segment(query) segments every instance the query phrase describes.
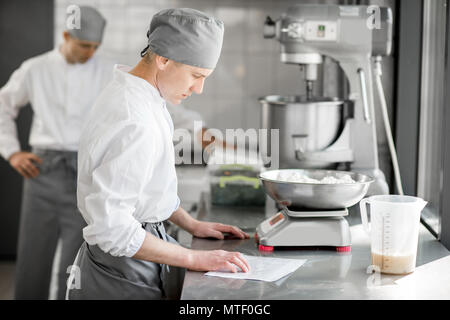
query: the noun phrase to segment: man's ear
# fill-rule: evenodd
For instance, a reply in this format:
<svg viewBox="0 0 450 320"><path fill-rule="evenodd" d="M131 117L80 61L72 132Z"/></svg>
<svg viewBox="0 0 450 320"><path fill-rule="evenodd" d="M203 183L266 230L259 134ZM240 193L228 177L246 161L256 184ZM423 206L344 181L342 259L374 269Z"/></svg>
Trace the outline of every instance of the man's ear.
<svg viewBox="0 0 450 320"><path fill-rule="evenodd" d="M69 33L66 31L63 32L63 37L66 42L69 41L70 37L71 37Z"/></svg>
<svg viewBox="0 0 450 320"><path fill-rule="evenodd" d="M155 58L155 59L158 69L163 70L165 70L166 69L168 65L169 59L158 55Z"/></svg>

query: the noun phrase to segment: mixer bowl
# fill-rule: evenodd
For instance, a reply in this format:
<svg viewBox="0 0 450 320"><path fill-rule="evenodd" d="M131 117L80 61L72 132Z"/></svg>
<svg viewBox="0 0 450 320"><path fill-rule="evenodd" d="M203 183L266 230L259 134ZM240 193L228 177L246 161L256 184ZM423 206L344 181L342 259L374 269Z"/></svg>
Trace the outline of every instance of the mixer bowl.
<svg viewBox="0 0 450 320"><path fill-rule="evenodd" d="M358 173L345 171L327 170L291 169L284 169L280 170L273 170L262 172L259 176L266 193L282 207L291 207L315 210L320 209L324 210L348 208L358 203L366 194L370 185L375 180L367 175ZM349 175L356 183L323 184L290 182L279 180L279 175L281 171L283 175L296 172L307 177L319 180L325 177L341 178L345 175Z"/></svg>
<svg viewBox="0 0 450 320"><path fill-rule="evenodd" d="M329 169L335 167L335 163L328 160L321 161L317 160L299 159L296 154L296 150L301 150L305 154L324 150L335 142L341 132L344 121L343 117L344 113L344 102L334 98L321 97L321 98L308 99L304 96L279 96L273 95L260 98L262 106L262 128L267 129L270 134L270 129L277 129L279 133L279 138L277 145L271 146L271 140L269 136L261 138L267 140L266 145L269 150L264 150L262 154L272 154L270 150L274 148L279 150L279 158L280 168L286 168L299 167L307 169Z"/></svg>

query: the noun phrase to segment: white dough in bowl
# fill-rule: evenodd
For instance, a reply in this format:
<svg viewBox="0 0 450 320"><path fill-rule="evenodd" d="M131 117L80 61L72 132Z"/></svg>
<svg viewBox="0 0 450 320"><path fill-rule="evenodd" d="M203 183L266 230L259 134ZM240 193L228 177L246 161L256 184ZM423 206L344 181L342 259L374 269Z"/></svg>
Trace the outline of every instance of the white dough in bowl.
<svg viewBox="0 0 450 320"><path fill-rule="evenodd" d="M353 183L357 182L353 180L350 175L344 174L338 178L334 176L326 176L319 180L307 176L299 172L285 172L281 171L278 175L277 179L281 181L299 183L327 184L332 184Z"/></svg>

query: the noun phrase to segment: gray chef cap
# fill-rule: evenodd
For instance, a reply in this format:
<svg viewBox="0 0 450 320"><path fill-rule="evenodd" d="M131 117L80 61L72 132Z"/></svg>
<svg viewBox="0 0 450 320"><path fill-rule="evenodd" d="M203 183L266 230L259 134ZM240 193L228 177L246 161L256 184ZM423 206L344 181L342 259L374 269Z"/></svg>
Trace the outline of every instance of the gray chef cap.
<svg viewBox="0 0 450 320"><path fill-rule="evenodd" d="M79 12L79 16L74 16L75 20L79 18L79 25L73 26L74 25L68 26L67 30L71 36L80 40L96 42L101 43L103 35L104 28L106 24L106 20L95 8L88 6L74 6L73 11L69 10L70 6L68 9L68 20L70 15L77 15Z"/></svg>
<svg viewBox="0 0 450 320"><path fill-rule="evenodd" d="M153 16L147 36L148 38L148 46L141 52L142 57L148 49L159 55L177 62L201 68L214 69L220 56L222 45L224 30L223 22L215 18L197 10L186 8L178 8L174 9L166 9L159 12Z"/></svg>

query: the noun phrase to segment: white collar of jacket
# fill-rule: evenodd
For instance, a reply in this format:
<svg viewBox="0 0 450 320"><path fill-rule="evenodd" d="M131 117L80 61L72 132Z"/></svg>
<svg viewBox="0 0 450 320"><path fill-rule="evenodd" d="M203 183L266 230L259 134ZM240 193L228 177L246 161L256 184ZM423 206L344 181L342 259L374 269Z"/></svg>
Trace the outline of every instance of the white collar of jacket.
<svg viewBox="0 0 450 320"><path fill-rule="evenodd" d="M97 54L95 53L90 59L83 63L68 63L65 57L60 50L60 46L56 46L51 52L51 56L52 54L54 60L63 64L68 67L80 67L87 66L93 63L97 58Z"/></svg>
<svg viewBox="0 0 450 320"><path fill-rule="evenodd" d="M155 98L156 102L161 103L161 105L165 106L165 101L162 97L159 91L155 87L145 80L139 77L133 75L129 73L131 67L126 65L116 64L114 67L114 79L122 83L129 83L136 87L138 87L148 94Z"/></svg>

